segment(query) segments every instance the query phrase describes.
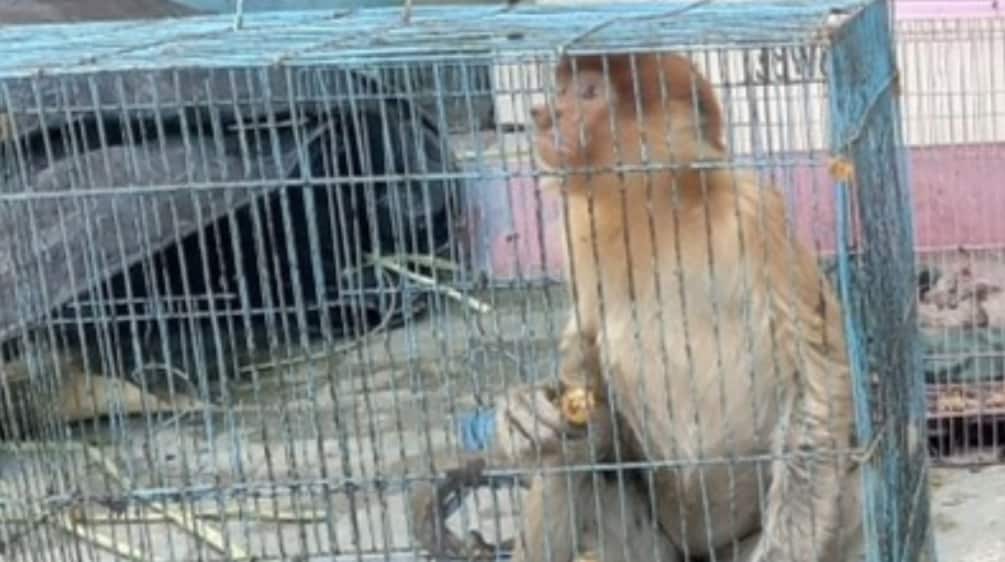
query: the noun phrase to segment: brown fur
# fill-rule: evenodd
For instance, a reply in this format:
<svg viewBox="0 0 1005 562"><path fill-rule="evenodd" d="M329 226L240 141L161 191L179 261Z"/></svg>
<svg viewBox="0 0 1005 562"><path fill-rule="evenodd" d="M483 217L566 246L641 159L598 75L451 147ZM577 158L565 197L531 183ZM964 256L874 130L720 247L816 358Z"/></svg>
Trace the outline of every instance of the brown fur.
<svg viewBox="0 0 1005 562"><path fill-rule="evenodd" d="M590 384L608 399L617 417L605 415L592 422L610 437L609 420L624 418L627 433L605 443L605 458L614 459L610 445L623 444L622 459L652 461L686 461L684 468L653 470L655 519L683 559L702 559L714 552L729 554L738 540L744 542L736 559L763 562L856 560L859 546L858 472L842 457L829 453L814 461L803 456L778 460L760 470L754 462L699 464L699 460L738 456L824 452L851 447L853 432L851 388L839 305L810 252L788 238L784 200L778 192L726 167L697 169L693 163L725 164L721 111L710 85L683 56L647 54L634 56L642 102L637 106L629 56L609 56L606 69L612 88L607 89L600 57L565 58L558 69L559 96L552 111L542 105L534 109L539 157L544 167L567 171L567 246L575 308L561 343L563 384ZM544 504L594 510L593 502L575 504L584 494L569 493L562 479L537 479L524 529L533 529L517 547L516 561L568 561L583 551L563 539L569 528L563 511L549 512ZM620 173L607 169L618 162L625 164L675 164L675 169ZM573 476L573 489L591 484L590 476ZM631 480L644 485L651 473L636 471Z"/></svg>

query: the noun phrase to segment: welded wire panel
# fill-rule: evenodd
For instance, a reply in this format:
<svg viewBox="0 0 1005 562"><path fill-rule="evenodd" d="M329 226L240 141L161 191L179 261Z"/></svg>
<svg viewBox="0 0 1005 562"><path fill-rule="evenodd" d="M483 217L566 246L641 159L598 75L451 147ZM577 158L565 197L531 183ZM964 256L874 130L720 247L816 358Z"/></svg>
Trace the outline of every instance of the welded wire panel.
<svg viewBox="0 0 1005 562"><path fill-rule="evenodd" d="M902 80L906 140L910 146L913 192L917 215L919 321L932 432L938 439L937 457L942 463L1000 463L999 452L1003 439L1001 423L1005 408L1005 347L1002 342L1005 304L1001 283L1005 273L1005 229L999 215L1005 203L997 182L1005 160L1005 17L986 10L978 13L906 19L898 25L899 56L904 74Z"/></svg>
<svg viewBox="0 0 1005 562"><path fill-rule="evenodd" d="M17 317L29 318L64 303L87 288L83 276L103 278L131 267L142 256L180 242L200 228L216 223L223 236L241 238L241 233L230 233L228 221L250 221L250 202L257 188L259 202L272 188L297 185L310 169L359 167L345 137L367 139L366 129L387 121L396 130L374 152L380 161L368 164L371 176L382 178L379 190L422 165L432 173L450 172L453 165L437 138L427 136L435 124L406 102L377 92L380 82L353 72L231 71L168 72L12 81L4 85L11 133L30 142L10 147L8 163L21 181L32 181L33 196L10 192L12 216L4 223L6 241L24 241L35 235L36 255L48 260L44 287L19 288L19 283L36 283L22 274L39 263L19 262L13 246L4 246L3 262L11 264L0 276L0 292L13 306L0 313L0 333L9 334ZM81 245L96 244L101 255L94 256L98 270L88 274L84 262L90 255ZM336 247L324 239L322 260L335 260ZM174 224L162 219L144 224L144 205L158 220L176 214ZM301 201L293 211L299 222L308 202ZM133 195L144 192L155 196L114 198L110 194ZM357 176L350 176L334 182L360 184ZM261 89L286 101L260 97ZM38 131L60 131L58 139ZM67 198L59 192L68 189L75 193ZM443 205L439 192L432 204ZM294 95L303 97L294 106Z"/></svg>
<svg viewBox="0 0 1005 562"><path fill-rule="evenodd" d="M894 92L897 86L884 2L664 2L590 7L421 8L405 26L396 10L246 14L237 30L231 17L0 29L0 303L0 545L5 560L327 560L340 559L695 560L921 560L929 535L925 482L923 386L917 376L913 230ZM679 71L692 63L710 89L651 71L655 60Z"/></svg>
<svg viewBox="0 0 1005 562"><path fill-rule="evenodd" d="M94 24L68 34L65 26L41 26L34 30L11 28L0 29L0 41L10 46L0 67L0 74L30 74L40 69L80 71L103 69L159 68L169 66L301 65L339 62L363 64L445 57L495 56L503 52L515 56L565 45L581 48L597 47L626 49L671 44L734 44L763 45L811 40L831 14L846 12L863 4L863 0L849 0L821 3L808 0L748 3L740 0L658 2L585 6L571 13L561 6L525 7L512 12L495 6L466 7L432 6L416 8L410 25L402 25L400 9L384 8L246 14L238 31L232 17L219 15L163 21ZM675 25L684 16L689 23L684 26Z"/></svg>

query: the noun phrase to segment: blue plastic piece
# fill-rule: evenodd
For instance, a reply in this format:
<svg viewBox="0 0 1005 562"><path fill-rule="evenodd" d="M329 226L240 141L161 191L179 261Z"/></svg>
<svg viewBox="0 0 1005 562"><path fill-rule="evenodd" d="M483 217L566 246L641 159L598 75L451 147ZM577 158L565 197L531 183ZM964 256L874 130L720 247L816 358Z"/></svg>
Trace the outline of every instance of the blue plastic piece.
<svg viewBox="0 0 1005 562"><path fill-rule="evenodd" d="M483 409L459 415L457 420L459 436L462 446L467 452L477 452L487 450L494 440L496 429L496 420L495 411L491 409Z"/></svg>

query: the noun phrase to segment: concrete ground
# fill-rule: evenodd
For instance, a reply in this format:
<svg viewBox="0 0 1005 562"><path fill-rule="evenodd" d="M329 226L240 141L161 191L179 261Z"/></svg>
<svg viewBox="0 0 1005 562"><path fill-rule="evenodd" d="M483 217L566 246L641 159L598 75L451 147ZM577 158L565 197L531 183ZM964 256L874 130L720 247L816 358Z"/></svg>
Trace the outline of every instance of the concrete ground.
<svg viewBox="0 0 1005 562"><path fill-rule="evenodd" d="M1005 562L1005 465L977 469L957 468L934 468L931 475L932 491L932 523L935 530L939 562Z"/></svg>
<svg viewBox="0 0 1005 562"><path fill-rule="evenodd" d="M227 415L211 410L176 421L142 418L95 428L82 437L93 448L85 460L77 451L6 451L0 446L0 548L0 561L71 560L85 562L117 562L123 558L102 547L115 544L149 562L220 561L236 558L219 552L237 549L265 560L337 560L325 554L340 549L346 559L383 560L382 551L393 550L392 560L418 560L408 526L406 500L398 483L427 473L431 457L443 462L453 458L454 427L450 414L474 409L476 394L490 400L509 385L532 381L553 372L554 333L565 304L558 295L536 295L510 300L497 293L490 299L496 310L490 323L475 324L456 311L405 330L396 330L343 355L310 386L308 372L287 372L233 385L236 404ZM932 470L933 519L940 562L1005 562L1005 464L982 469L942 468ZM32 525L35 508L22 500L47 496L50 490L76 489L98 498L119 498L127 488L132 492L216 488L229 493L200 495L190 506L202 525L230 541L221 548L208 548L204 531L198 540L162 514L164 507L181 505L169 496L159 511L139 502L120 512L115 503L87 502L75 507L77 519L48 518L43 525ZM456 533L475 526L491 541L514 535L513 517L520 500L501 489L497 495L482 489L466 511L477 524L465 524L460 514L451 519ZM125 484L108 476L110 465L133 480ZM349 482L375 482L378 475L387 486L350 487ZM312 484L324 480L334 488L331 494ZM345 491L355 489L352 502Z"/></svg>

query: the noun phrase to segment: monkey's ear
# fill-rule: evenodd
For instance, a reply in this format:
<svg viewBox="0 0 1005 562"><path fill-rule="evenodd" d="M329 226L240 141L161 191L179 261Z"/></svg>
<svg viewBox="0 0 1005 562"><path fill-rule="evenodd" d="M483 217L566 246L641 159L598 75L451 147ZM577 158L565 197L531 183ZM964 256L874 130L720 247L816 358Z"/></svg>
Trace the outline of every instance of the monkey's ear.
<svg viewBox="0 0 1005 562"><path fill-rule="evenodd" d="M652 53L643 54L638 65L640 80L644 81L642 90L652 104L661 104L664 95L660 77L666 81L667 96L692 106L696 111L699 121L696 125L699 129L703 141L716 149L725 150L723 108L710 81L689 58L681 54L671 52L658 54Z"/></svg>

